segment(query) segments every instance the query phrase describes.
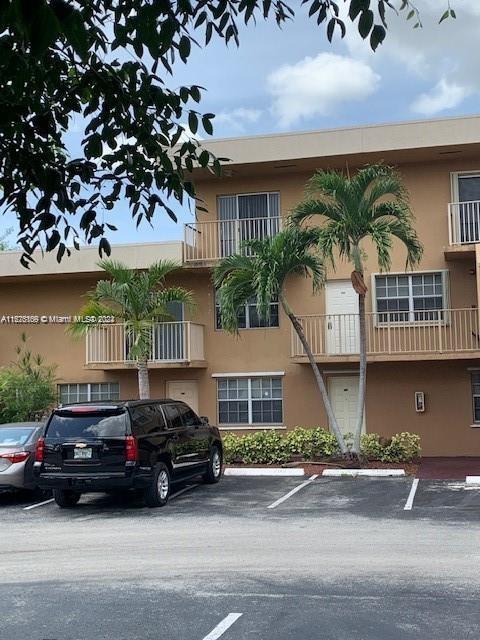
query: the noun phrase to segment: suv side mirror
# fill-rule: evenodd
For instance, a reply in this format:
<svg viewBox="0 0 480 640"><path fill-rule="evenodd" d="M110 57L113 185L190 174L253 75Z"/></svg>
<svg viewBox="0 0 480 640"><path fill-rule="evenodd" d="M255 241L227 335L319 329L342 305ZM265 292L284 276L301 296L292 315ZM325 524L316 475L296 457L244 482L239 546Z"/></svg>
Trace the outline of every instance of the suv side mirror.
<svg viewBox="0 0 480 640"><path fill-rule="evenodd" d="M203 425L209 425L209 418L205 416L200 416L200 423Z"/></svg>

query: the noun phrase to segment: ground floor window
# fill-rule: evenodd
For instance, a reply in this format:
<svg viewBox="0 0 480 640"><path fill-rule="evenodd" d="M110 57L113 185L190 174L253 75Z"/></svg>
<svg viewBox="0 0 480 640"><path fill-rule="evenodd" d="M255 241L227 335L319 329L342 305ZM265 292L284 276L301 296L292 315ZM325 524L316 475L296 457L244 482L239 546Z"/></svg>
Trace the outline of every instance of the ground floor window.
<svg viewBox="0 0 480 640"><path fill-rule="evenodd" d="M473 416L475 424L480 424L480 371L475 371L471 373L472 398L473 408Z"/></svg>
<svg viewBox="0 0 480 640"><path fill-rule="evenodd" d="M218 414L220 424L232 424L261 425L281 424L283 420L283 400L282 377L262 377L222 378L217 379L217 392Z"/></svg>
<svg viewBox="0 0 480 640"><path fill-rule="evenodd" d="M58 395L60 404L66 404L76 402L111 400L120 400L119 382L103 382L101 383L71 383L58 385Z"/></svg>

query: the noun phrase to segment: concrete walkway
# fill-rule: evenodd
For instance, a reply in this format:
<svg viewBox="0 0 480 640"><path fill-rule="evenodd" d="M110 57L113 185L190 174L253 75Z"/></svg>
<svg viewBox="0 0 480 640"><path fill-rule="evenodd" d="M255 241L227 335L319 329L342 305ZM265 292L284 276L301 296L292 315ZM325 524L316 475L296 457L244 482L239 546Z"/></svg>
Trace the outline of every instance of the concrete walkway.
<svg viewBox="0 0 480 640"><path fill-rule="evenodd" d="M466 475L480 475L480 457L427 457L422 459L417 475L421 479L438 479L465 480Z"/></svg>

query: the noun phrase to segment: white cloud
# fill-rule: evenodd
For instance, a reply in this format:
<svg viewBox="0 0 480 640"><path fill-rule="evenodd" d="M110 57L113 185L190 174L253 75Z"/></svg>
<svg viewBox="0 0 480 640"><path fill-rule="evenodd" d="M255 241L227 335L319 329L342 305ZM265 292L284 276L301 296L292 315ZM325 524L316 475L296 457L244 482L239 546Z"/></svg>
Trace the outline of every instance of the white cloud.
<svg viewBox="0 0 480 640"><path fill-rule="evenodd" d="M267 79L268 89L273 98L272 111L279 121L280 126L289 126L300 120L317 115L328 115L341 104L346 102L362 100L368 97L378 88L380 77L366 62L343 56L330 53L322 53L314 57L307 57L297 63L284 65L270 74Z"/></svg>
<svg viewBox="0 0 480 640"><path fill-rule="evenodd" d="M233 109L232 111L223 111L217 114L214 121L214 125L222 125L237 132L241 132L245 131L245 126L247 125L256 123L260 118L262 114L262 110L241 107Z"/></svg>
<svg viewBox="0 0 480 640"><path fill-rule="evenodd" d="M411 107L413 111L425 116L431 116L444 111L457 107L471 92L470 88L454 83L449 82L443 77L429 92L423 93L414 101Z"/></svg>
<svg viewBox="0 0 480 640"><path fill-rule="evenodd" d="M477 42L480 36L480 2L476 0L457 0L451 3L456 13L456 19L449 19L439 24L439 20L448 3L437 0L423 0L417 4L423 27L419 29L413 29L414 20L406 21L407 12L401 12L397 17L393 11L387 14L389 28L384 42L374 55L369 49L368 42L362 41L353 28L347 30L345 43L351 56L362 59L375 69L389 65L389 71L393 77L401 73L413 77L425 86L413 102L411 106L414 111L425 116L430 116L440 112L459 107L468 96L480 92L480 78L477 67L477 57L472 54L472 43Z"/></svg>

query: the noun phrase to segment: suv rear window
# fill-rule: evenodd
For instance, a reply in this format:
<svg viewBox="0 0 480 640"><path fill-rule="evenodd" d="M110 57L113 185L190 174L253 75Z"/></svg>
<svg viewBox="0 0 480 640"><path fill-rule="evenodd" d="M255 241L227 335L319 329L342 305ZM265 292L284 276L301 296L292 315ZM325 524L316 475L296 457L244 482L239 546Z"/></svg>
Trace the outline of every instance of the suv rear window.
<svg viewBox="0 0 480 640"><path fill-rule="evenodd" d="M126 411L120 413L104 412L100 412L89 414L76 415L70 412L55 413L50 421L47 432L47 438L97 438L122 437L126 435L127 426Z"/></svg>

